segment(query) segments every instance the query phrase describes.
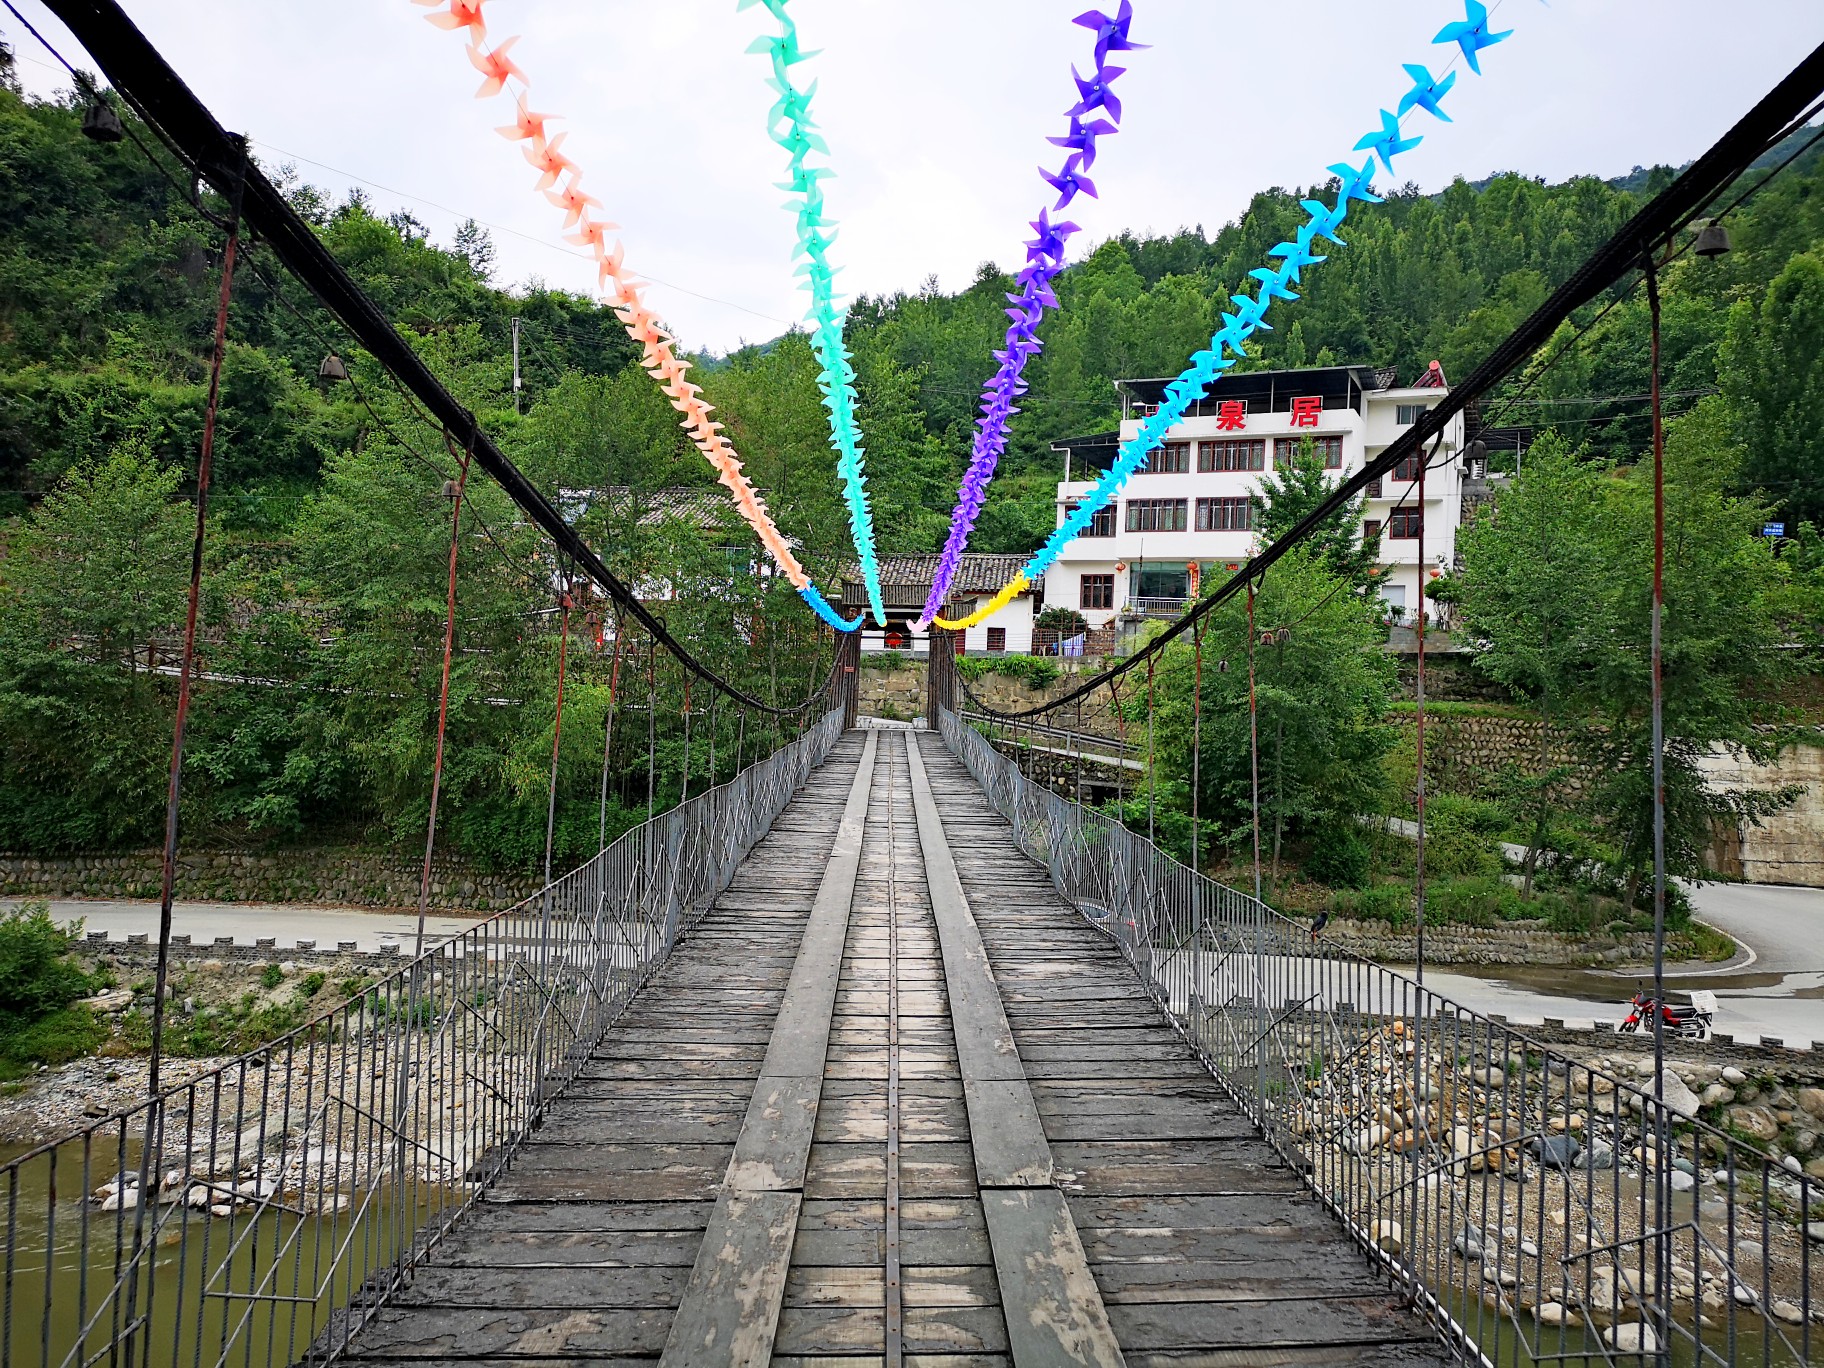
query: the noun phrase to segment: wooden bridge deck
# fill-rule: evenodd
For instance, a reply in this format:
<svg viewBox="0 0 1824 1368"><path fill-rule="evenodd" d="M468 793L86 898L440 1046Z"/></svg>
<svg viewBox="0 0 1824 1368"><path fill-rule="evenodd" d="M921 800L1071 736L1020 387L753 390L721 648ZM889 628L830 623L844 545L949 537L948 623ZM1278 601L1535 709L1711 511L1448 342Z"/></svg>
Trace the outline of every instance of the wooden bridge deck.
<svg viewBox="0 0 1824 1368"><path fill-rule="evenodd" d="M968 774L929 733L882 731L847 736L744 864L734 882L601 1046L502 1179L355 1343L350 1356L361 1363L770 1364L828 1368L983 1368L987 1365L1438 1365L1449 1358L1230 1104L1147 997L1118 953L1055 894L1044 871L1025 860Z"/></svg>

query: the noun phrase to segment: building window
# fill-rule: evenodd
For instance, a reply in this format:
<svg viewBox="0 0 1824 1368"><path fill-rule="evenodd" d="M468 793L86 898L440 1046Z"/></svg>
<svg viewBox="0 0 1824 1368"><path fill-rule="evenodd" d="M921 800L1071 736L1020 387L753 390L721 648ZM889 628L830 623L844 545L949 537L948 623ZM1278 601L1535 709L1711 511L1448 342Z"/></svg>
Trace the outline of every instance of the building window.
<svg viewBox="0 0 1824 1368"><path fill-rule="evenodd" d="M1187 501L1183 499L1137 499L1127 501L1126 530L1130 532L1170 532L1187 530Z"/></svg>
<svg viewBox="0 0 1824 1368"><path fill-rule="evenodd" d="M1149 473L1172 474L1187 474L1190 469L1190 444L1186 442L1167 442L1150 458L1145 470Z"/></svg>
<svg viewBox="0 0 1824 1368"><path fill-rule="evenodd" d="M1415 454L1402 459L1393 468L1392 477L1395 481L1411 483L1418 479L1420 468L1424 460L1423 455Z"/></svg>
<svg viewBox="0 0 1824 1368"><path fill-rule="evenodd" d="M1377 519L1364 520L1362 539L1365 547L1373 548L1377 547L1382 535L1382 521Z"/></svg>
<svg viewBox="0 0 1824 1368"><path fill-rule="evenodd" d="M1252 527L1253 501L1246 497L1233 498L1201 498L1196 501L1195 526L1197 531L1248 530Z"/></svg>
<svg viewBox="0 0 1824 1368"><path fill-rule="evenodd" d="M1338 435L1304 438L1275 438L1275 465L1282 468L1290 466L1304 440L1310 440L1316 452L1322 456L1325 469L1341 469L1343 462L1343 438Z"/></svg>
<svg viewBox="0 0 1824 1368"><path fill-rule="evenodd" d="M1007 648L1007 635L1005 627L988 627L986 631L986 651L993 653L1004 653Z"/></svg>
<svg viewBox="0 0 1824 1368"><path fill-rule="evenodd" d="M1370 499L1380 499L1384 497L1383 490L1383 477L1377 477L1368 482L1365 488L1365 496Z"/></svg>
<svg viewBox="0 0 1824 1368"><path fill-rule="evenodd" d="M1421 535L1422 525L1422 510L1415 508L1396 508L1391 511L1387 525L1387 535L1394 539L1416 539Z"/></svg>
<svg viewBox="0 0 1824 1368"><path fill-rule="evenodd" d="M1145 562L1135 569L1131 583L1131 597L1138 600L1181 605L1190 595L1188 564L1169 562Z"/></svg>
<svg viewBox="0 0 1824 1368"><path fill-rule="evenodd" d="M1426 404L1397 404L1396 409L1396 423L1401 426L1409 426L1418 422L1421 416L1427 411L1430 406Z"/></svg>
<svg viewBox="0 0 1824 1368"><path fill-rule="evenodd" d="M1264 469L1265 440L1200 441L1198 456L1198 471L1202 473L1245 471L1258 471Z"/></svg>
<svg viewBox="0 0 1824 1368"><path fill-rule="evenodd" d="M1113 609L1115 575L1110 574L1084 574L1080 576L1080 609Z"/></svg>
<svg viewBox="0 0 1824 1368"><path fill-rule="evenodd" d="M1112 537L1116 534L1115 511L1113 505L1105 505L1094 513L1086 530L1079 535L1083 537ZM1076 512L1077 505L1067 505L1067 513Z"/></svg>

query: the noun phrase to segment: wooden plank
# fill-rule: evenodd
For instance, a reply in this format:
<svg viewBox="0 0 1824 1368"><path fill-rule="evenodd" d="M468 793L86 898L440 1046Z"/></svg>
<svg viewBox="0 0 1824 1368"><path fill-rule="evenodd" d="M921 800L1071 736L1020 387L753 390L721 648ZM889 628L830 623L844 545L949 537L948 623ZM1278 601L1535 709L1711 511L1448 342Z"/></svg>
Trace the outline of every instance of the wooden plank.
<svg viewBox="0 0 1824 1368"><path fill-rule="evenodd" d="M1124 1361L1062 1193L1053 1185L1053 1161L982 939L964 892L917 742L907 744L913 803L930 902L943 953L946 985L984 1213L997 1275L1010 1352L1017 1366L1081 1364L1118 1368Z"/></svg>
<svg viewBox="0 0 1824 1368"><path fill-rule="evenodd" d="M1062 1193L1048 1186L983 1191L982 1200L998 1277L1011 1353L1017 1365L1081 1364L1117 1368L1125 1363L1119 1341L1089 1268Z"/></svg>
<svg viewBox="0 0 1824 1368"><path fill-rule="evenodd" d="M676 1368L762 1368L771 1358L811 1152L831 1027L876 766L877 734L869 734L830 850L754 1090L704 1240L665 1344L661 1364Z"/></svg>

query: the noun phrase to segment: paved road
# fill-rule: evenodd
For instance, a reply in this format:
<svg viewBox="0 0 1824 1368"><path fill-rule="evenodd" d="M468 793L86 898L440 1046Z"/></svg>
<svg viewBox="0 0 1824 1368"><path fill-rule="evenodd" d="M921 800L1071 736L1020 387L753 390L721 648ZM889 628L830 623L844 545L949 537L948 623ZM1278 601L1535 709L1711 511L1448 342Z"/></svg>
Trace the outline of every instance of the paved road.
<svg viewBox="0 0 1824 1368"><path fill-rule="evenodd" d="M1690 889L1696 915L1736 938L1748 952L1725 965L1668 975L1673 989L1708 989L1718 996L1717 1030L1734 1034L1776 1036L1788 1045L1824 1047L1824 889L1755 884L1709 884ZM1641 976L1639 971L1592 971L1514 966L1478 974L1427 970L1427 985L1477 1011L1533 1021L1546 1016L1574 1021L1615 1020Z"/></svg>
<svg viewBox="0 0 1824 1368"><path fill-rule="evenodd" d="M294 949L299 939L314 939L318 949L335 949L338 943L354 941L363 952L377 952L383 942L397 942L406 954L411 951L416 925L416 914L291 904L182 902L173 907L173 935L189 934L194 945L206 945L221 937L232 937L237 944L251 947L260 938L276 938L276 950ZM82 918L87 932L107 931L111 940L124 941L129 933L157 936L159 904L149 900L55 899L50 904L52 915L60 921ZM472 918L432 916L427 918L427 944L455 935L474 923ZM0 899L1 911L26 899Z"/></svg>
<svg viewBox="0 0 1824 1368"><path fill-rule="evenodd" d="M1750 967L1756 972L1824 974L1824 889L1776 885L1715 883L1689 889L1696 915L1731 935L1751 950L1755 957Z"/></svg>

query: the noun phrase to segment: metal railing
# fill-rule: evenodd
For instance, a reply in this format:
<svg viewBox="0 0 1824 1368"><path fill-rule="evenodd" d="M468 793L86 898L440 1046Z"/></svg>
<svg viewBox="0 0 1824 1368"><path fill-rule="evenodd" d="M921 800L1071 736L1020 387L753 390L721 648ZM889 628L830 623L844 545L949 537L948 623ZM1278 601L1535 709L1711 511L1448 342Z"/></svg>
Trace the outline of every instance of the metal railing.
<svg viewBox="0 0 1824 1368"><path fill-rule="evenodd" d="M1649 1076L1623 1077L1588 1065L1424 988L1412 978L1336 948L1248 896L1189 870L1110 818L1037 786L954 713L942 713L943 740L973 774L1029 856L1048 867L1057 890L1111 938L1217 1079L1374 1262L1400 1283L1462 1359L1477 1364L1797 1364L1811 1362L1824 1310L1809 1228L1823 1217L1820 1188L1796 1163L1693 1116L1700 1102L1668 1068L1664 1103Z"/></svg>
<svg viewBox="0 0 1824 1368"><path fill-rule="evenodd" d="M596 857L516 907L479 922L300 1027L136 1106L0 1165L7 1247L0 1289L0 1364L283 1364L333 1360L496 1176L630 1000L715 897L841 733L838 710L735 778L627 832Z"/></svg>

